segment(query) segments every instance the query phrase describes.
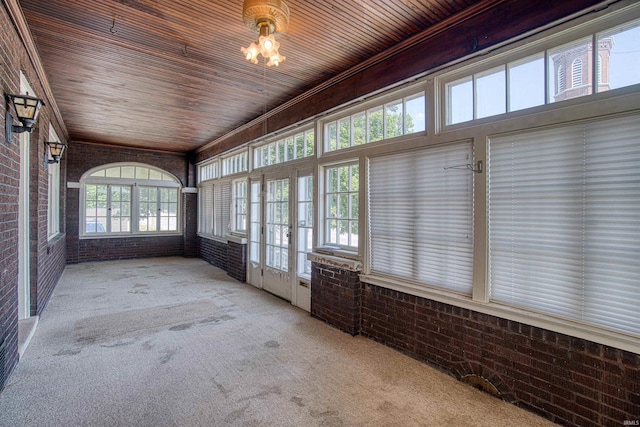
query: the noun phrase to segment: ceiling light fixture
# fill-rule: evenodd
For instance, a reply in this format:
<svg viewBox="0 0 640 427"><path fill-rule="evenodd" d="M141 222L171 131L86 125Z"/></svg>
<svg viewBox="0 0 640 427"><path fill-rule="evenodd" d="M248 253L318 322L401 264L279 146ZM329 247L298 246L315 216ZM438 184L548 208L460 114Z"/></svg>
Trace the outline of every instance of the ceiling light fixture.
<svg viewBox="0 0 640 427"><path fill-rule="evenodd" d="M267 66L278 65L285 60L285 56L282 56L278 51L280 43L275 40L274 33L284 33L288 29L290 11L284 0L245 0L243 6L243 19L246 25L253 31L259 34L258 40L251 43L251 45L247 48L242 47L241 50L247 60L257 65L259 53L267 60Z"/></svg>

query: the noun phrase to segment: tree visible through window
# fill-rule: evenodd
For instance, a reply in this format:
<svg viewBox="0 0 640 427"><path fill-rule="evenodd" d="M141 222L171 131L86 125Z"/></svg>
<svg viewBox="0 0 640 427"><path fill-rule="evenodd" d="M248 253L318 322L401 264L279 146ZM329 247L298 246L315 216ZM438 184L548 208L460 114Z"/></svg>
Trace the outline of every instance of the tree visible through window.
<svg viewBox="0 0 640 427"><path fill-rule="evenodd" d="M357 248L359 235L359 164L349 164L326 169L325 220L325 243L347 248Z"/></svg>

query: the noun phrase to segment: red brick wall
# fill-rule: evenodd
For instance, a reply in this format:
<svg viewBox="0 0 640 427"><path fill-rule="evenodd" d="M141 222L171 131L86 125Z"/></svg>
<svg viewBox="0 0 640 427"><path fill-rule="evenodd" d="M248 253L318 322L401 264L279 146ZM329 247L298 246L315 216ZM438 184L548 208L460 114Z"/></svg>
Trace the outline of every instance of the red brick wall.
<svg viewBox="0 0 640 427"><path fill-rule="evenodd" d="M17 363L18 356L17 331L18 309L17 287L18 275L18 201L20 152L17 135L8 145L4 139L4 131L0 137L0 342L6 339L5 362L5 379ZM4 7L0 7L0 83L3 93L19 93L19 71L25 55L21 50L18 37ZM5 120L6 104L4 99L0 99L0 123L3 131L5 127ZM4 384L0 384L1 390Z"/></svg>
<svg viewBox="0 0 640 427"><path fill-rule="evenodd" d="M226 244L212 239L200 238L199 247L199 257L205 261L213 265L226 271L228 271L228 245Z"/></svg>
<svg viewBox="0 0 640 427"><path fill-rule="evenodd" d="M469 379L475 378L490 383L492 391L503 399L563 425L584 426L620 426L626 420L637 420L640 415L640 355L547 330L388 289L358 281L358 273L346 271L313 263L311 314L348 333L361 334L440 369L464 381L478 385Z"/></svg>
<svg viewBox="0 0 640 427"><path fill-rule="evenodd" d="M247 272L247 244L242 244L231 241L229 241L227 247L227 271L228 275L243 283L246 282Z"/></svg>
<svg viewBox="0 0 640 427"><path fill-rule="evenodd" d="M193 229L197 226L197 194L182 194L182 234L178 236L137 236L133 237L79 239L80 197L80 188L67 189L67 226L67 263L94 261L152 257L161 256L194 256L197 252L197 237ZM183 186L188 185L189 165L185 155L80 143L75 143L67 150L67 178L69 182L79 182L83 174L93 168L111 163L122 162L137 162L157 167L173 174L179 179Z"/></svg>
<svg viewBox="0 0 640 427"><path fill-rule="evenodd" d="M356 335L360 332L361 314L360 308L361 304L362 285L359 279L359 272L340 269L313 262L311 274L311 315L332 325L345 332Z"/></svg>
<svg viewBox="0 0 640 427"><path fill-rule="evenodd" d="M198 197L196 193L185 193L183 196L183 211L186 224L184 228L183 243L183 256L188 257L198 257L198 242L199 240L197 234L198 220L197 216L198 212Z"/></svg>
<svg viewBox="0 0 640 427"><path fill-rule="evenodd" d="M44 142L48 137L50 122L62 138L64 133L55 118L47 99L30 137L31 142L29 155L30 173L28 222L30 231L30 265L31 315L40 314L46 305L65 265L66 251L63 234L56 240L49 242L47 234L48 174L44 164ZM17 339L18 321L18 230L20 170L20 134L14 134L12 139L7 145L3 131L0 140L0 341L6 338L5 369L5 379L18 362ZM3 94L20 94L20 71L24 73L34 91L33 95L44 98L45 92L6 8L0 7L0 84L2 91L0 102L0 127L4 130L6 105ZM65 195L64 156L61 168L61 199ZM64 222L64 207L60 216Z"/></svg>
<svg viewBox="0 0 640 427"><path fill-rule="evenodd" d="M559 424L582 426L622 425L624 420L636 420L640 415L640 355L543 329L414 296L372 285L365 284L363 288L362 313L362 334L428 363L433 364L453 374L460 379L469 374L475 374L491 380L504 399L544 416Z"/></svg>

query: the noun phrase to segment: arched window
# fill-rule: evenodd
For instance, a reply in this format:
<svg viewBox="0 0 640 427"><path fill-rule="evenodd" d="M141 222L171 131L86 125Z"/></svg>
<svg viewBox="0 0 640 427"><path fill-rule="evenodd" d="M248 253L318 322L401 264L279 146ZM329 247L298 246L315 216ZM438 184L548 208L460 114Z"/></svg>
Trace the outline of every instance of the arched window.
<svg viewBox="0 0 640 427"><path fill-rule="evenodd" d="M582 82L583 64L581 58L577 58L573 61L572 66L572 87L578 87L582 86Z"/></svg>
<svg viewBox="0 0 640 427"><path fill-rule="evenodd" d="M562 64L558 66L557 75L557 93L560 93L564 91L566 87L565 84L565 72L564 67Z"/></svg>
<svg viewBox="0 0 640 427"><path fill-rule="evenodd" d="M180 211L180 181L170 173L148 165L136 163L114 163L92 169L83 175L80 182L81 188L80 236L89 237L114 235L140 235L174 233L179 233Z"/></svg>

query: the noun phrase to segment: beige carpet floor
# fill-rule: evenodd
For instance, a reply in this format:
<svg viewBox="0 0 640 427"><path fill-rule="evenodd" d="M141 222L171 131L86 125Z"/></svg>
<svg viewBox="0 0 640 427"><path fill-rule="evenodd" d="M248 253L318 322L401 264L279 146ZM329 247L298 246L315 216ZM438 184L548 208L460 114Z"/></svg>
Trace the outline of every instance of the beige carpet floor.
<svg viewBox="0 0 640 427"><path fill-rule="evenodd" d="M462 383L434 369L371 340L342 333L272 295L229 278L224 272L198 259L158 258L150 259L68 265L38 325L34 337L0 397L0 426L301 426L550 426L549 422Z"/></svg>

